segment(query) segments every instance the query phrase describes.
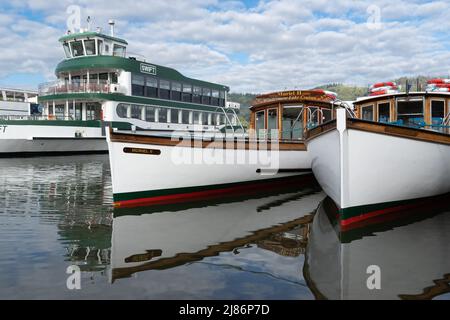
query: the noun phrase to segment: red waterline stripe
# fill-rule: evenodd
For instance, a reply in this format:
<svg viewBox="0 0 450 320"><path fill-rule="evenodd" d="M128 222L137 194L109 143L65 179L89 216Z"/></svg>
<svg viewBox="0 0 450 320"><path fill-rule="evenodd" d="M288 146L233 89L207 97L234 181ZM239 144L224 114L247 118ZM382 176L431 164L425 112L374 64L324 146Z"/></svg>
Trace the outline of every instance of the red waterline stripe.
<svg viewBox="0 0 450 320"><path fill-rule="evenodd" d="M357 228L377 223L390 221L402 216L404 216L416 213L417 210L422 208L431 204L431 208L427 207L429 209L439 207L443 205L443 203L440 203L438 199L428 200L428 199L416 203L404 205L397 206L385 209L375 211L365 214L343 220L340 222L342 231L346 231ZM412 211L404 211L408 209L415 209ZM390 214L387 217L386 214Z"/></svg>
<svg viewBox="0 0 450 320"><path fill-rule="evenodd" d="M114 207L131 207L151 205L156 205L173 204L183 202L189 202L207 199L211 199L234 195L249 195L254 194L263 189L267 190L284 188L291 185L302 186L312 181L312 175L302 175L293 180L292 177L287 177L288 180L265 182L258 182L241 186L231 187L219 189L200 191L196 191L187 193L159 196L114 202Z"/></svg>

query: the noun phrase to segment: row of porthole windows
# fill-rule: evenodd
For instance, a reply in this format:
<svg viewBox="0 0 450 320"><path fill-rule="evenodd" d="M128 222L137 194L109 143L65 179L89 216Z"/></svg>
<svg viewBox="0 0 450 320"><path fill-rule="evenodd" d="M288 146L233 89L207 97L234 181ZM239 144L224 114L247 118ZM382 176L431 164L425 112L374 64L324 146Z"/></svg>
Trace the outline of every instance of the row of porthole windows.
<svg viewBox="0 0 450 320"><path fill-rule="evenodd" d="M219 126L226 124L227 121L223 113L201 111L197 111L174 108L167 108L158 106L154 106L130 104L121 104L116 107L117 115L121 118L127 118L138 119L143 121L163 123L184 124L213 125ZM236 122L228 116L233 123Z"/></svg>

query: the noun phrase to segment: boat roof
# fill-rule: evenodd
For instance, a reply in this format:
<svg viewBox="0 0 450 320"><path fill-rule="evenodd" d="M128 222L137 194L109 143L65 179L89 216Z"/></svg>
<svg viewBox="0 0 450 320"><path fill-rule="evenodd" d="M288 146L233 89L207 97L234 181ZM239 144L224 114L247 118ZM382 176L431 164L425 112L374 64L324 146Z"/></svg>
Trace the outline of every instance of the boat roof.
<svg viewBox="0 0 450 320"><path fill-rule="evenodd" d="M432 91L434 92L424 91L416 91L414 92L410 92L408 93L404 92L385 94L384 95L370 96L361 97L357 98L358 99L352 103L356 104L360 104L373 101L381 100L385 100L389 98L407 97L416 96L431 96L446 97L450 98L450 92L440 92Z"/></svg>
<svg viewBox="0 0 450 320"><path fill-rule="evenodd" d="M314 90L292 90L290 91L285 91L273 92L256 96L251 105L250 109L278 104L313 103L311 104L331 105L337 102L334 98L327 94L322 91Z"/></svg>

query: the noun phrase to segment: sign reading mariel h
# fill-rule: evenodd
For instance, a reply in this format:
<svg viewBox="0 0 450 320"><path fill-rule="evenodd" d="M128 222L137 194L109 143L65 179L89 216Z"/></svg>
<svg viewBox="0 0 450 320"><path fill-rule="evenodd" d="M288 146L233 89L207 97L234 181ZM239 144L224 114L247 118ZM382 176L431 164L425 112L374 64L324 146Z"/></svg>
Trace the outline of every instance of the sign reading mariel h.
<svg viewBox="0 0 450 320"><path fill-rule="evenodd" d="M140 66L140 71L143 73L154 75L156 75L156 66L152 65L146 64L141 63Z"/></svg>

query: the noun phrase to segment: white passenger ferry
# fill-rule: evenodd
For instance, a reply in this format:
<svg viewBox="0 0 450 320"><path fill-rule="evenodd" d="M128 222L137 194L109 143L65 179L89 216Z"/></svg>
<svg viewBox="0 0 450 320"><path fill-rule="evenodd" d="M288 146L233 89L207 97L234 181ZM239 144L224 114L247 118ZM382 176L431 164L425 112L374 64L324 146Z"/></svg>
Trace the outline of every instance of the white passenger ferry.
<svg viewBox="0 0 450 320"><path fill-rule="evenodd" d="M187 78L174 69L149 63L144 59L127 53L127 41L114 36L114 26L112 25L111 35L83 30L77 33L68 33L59 40L64 49L65 59L58 64L55 73L58 80L39 86L39 103L42 109L42 116L18 114L0 119L0 155L23 155L108 152L105 135L105 126L123 129L131 129L131 120L134 128L156 131L171 131L176 130L212 132L236 125L239 105L227 103L228 86Z"/></svg>
<svg viewBox="0 0 450 320"><path fill-rule="evenodd" d="M38 92L31 90L8 88L4 87L0 87L0 119L8 119L9 116L16 115L25 116L36 115L41 113L38 103Z"/></svg>

